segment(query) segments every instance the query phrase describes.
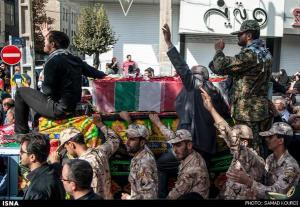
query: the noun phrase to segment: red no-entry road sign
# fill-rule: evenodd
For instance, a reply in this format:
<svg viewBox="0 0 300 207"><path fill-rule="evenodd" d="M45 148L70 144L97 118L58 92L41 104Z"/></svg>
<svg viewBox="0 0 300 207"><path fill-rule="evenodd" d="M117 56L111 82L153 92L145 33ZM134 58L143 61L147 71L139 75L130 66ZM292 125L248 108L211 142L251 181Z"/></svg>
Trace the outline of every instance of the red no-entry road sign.
<svg viewBox="0 0 300 207"><path fill-rule="evenodd" d="M1 58L3 61L4 62L9 65L14 65L20 62L21 58L21 52L19 48L13 45L7 45L9 46L5 46L1 51Z"/></svg>

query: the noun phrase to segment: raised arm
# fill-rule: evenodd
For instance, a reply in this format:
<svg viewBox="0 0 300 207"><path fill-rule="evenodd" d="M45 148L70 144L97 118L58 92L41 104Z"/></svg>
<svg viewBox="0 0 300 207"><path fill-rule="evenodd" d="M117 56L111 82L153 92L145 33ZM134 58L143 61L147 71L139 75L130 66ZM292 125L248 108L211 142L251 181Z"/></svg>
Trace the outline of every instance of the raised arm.
<svg viewBox="0 0 300 207"><path fill-rule="evenodd" d="M252 50L248 49L243 50L238 54L233 57L225 56L223 50L225 46L224 40L220 39L222 40L218 40L215 44L215 48L216 52L212 62L209 65L210 69L216 74L225 75L229 75L243 73L249 70L249 67L254 67L257 63L257 56Z"/></svg>
<svg viewBox="0 0 300 207"><path fill-rule="evenodd" d="M149 114L149 118L154 125L158 127L161 132L167 140L173 139L175 137L175 133L171 130L166 127L160 120L157 114Z"/></svg>
<svg viewBox="0 0 300 207"><path fill-rule="evenodd" d="M108 158L112 156L117 150L119 148L120 140L119 136L111 129L104 125L104 123L103 123L100 115L98 114L94 114L93 117L93 121L100 129L103 133L105 137L106 141L101 145L99 147L100 150L106 154Z"/></svg>
<svg viewBox="0 0 300 207"><path fill-rule="evenodd" d="M189 67L185 61L174 46L173 45L171 41L171 34L169 26L165 24L162 29L165 41L169 50L167 54L170 60L175 68L177 73L179 74L186 89L187 90L191 90L195 88L195 87L202 86L203 84L203 80L201 80L195 77Z"/></svg>
<svg viewBox="0 0 300 207"><path fill-rule="evenodd" d="M213 106L211 98L208 94L203 88L198 88L200 89L204 107L210 112L213 118L215 123L214 124L217 129L219 133L219 137L222 138L223 138L227 145L230 149L232 154L239 152L239 141L237 137L238 136L233 136L231 127L228 124L220 115Z"/></svg>

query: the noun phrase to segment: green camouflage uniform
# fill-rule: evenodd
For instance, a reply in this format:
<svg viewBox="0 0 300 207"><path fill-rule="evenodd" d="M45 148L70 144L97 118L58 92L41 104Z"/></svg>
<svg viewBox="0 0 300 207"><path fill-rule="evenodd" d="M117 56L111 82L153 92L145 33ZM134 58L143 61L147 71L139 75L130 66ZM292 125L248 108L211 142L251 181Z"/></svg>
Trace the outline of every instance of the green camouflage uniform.
<svg viewBox="0 0 300 207"><path fill-rule="evenodd" d="M266 178L264 184L260 183L261 182L254 181L250 189L255 193L256 198L261 199L266 199L268 198L266 194L268 192L273 192L285 194L294 186L298 185L300 169L297 162L289 153L287 149L286 152L281 156L279 160L276 160L274 154L271 154L266 160L266 171L267 169Z"/></svg>
<svg viewBox="0 0 300 207"><path fill-rule="evenodd" d="M209 189L210 185L209 176L205 161L199 153L193 150L193 152L180 162L178 176L174 188L168 193L167 199L176 199L183 195L187 193L195 192L200 194L204 199L207 199L209 195ZM166 138L170 144L173 144L184 141L192 141L192 137L191 133L187 130L183 129L177 130L175 133L163 125L158 127L162 133Z"/></svg>
<svg viewBox="0 0 300 207"><path fill-rule="evenodd" d="M141 200L148 199L157 199L158 197L158 179L157 168L154 156L150 149L146 146L145 146L143 150L136 155L135 155L131 161L129 178L128 179L131 185L131 199L135 200L137 199Z"/></svg>
<svg viewBox="0 0 300 207"><path fill-rule="evenodd" d="M261 182L265 171L265 163L263 158L258 155L255 151L241 144L240 138L249 139L253 139L252 130L248 127L244 125L237 125L232 128L225 121L215 124L216 127L219 132L219 137L224 139L230 149L231 153L233 154L233 158L229 167L228 172L236 170L241 170L245 171L248 175L256 181ZM243 184L237 183L229 179L227 179L224 188L220 192L220 199L233 200L257 200L255 193L252 192L250 188Z"/></svg>
<svg viewBox="0 0 300 207"><path fill-rule="evenodd" d="M263 184L259 182L254 181L251 187L251 191L255 192L257 198L262 199L267 199L267 192L271 192L285 194L293 187L294 187L298 184L300 175L300 169L298 163L289 153L287 149L278 160L273 153L267 157L266 161L266 165L265 167L266 171L265 176L265 180ZM293 131L291 127L287 124L282 122L278 122L273 124L273 125L269 131L261 132L258 134L263 137L267 136L271 136L276 134L282 135L286 135L292 137L293 135ZM284 140L285 142L288 140Z"/></svg>
<svg viewBox="0 0 300 207"><path fill-rule="evenodd" d="M156 162L153 154L149 148L145 145L143 150L139 152L132 158L130 166L130 173L128 179L131 186L131 196L130 194L132 200L141 200L158 199L158 178ZM136 124L131 124L126 131L127 136L134 137L143 137L147 140L149 136L149 132L144 125Z"/></svg>
<svg viewBox="0 0 300 207"><path fill-rule="evenodd" d="M120 143L120 139L116 133L112 130L105 126L101 126L101 131L105 134L106 142L99 146L95 148L88 148L87 151L80 155L77 159L87 160L91 166L93 170L93 176L91 186L94 192L98 194L105 199L112 199L113 197L111 191L111 178L109 164L109 160L112 155L116 152L118 148ZM58 152L63 149L65 144L73 138L82 133L79 130L73 127L68 128L63 130L60 134L60 145L57 150Z"/></svg>
<svg viewBox="0 0 300 207"><path fill-rule="evenodd" d="M101 130L104 134L106 138L106 142L99 146L95 148L90 148L83 154L79 156L79 159L85 160L89 162L92 167L93 171L93 177L91 185L92 189L93 187L94 192L100 195L105 199L113 199L111 191L111 177L109 165L109 159L117 150L119 146L120 142L120 138L116 135L114 131L104 125Z"/></svg>
<svg viewBox="0 0 300 207"><path fill-rule="evenodd" d="M233 57L225 56L222 50L217 51L210 65L210 69L216 74L233 76L233 84L230 96L232 108L232 115L237 124L245 124L252 128L254 136L253 147L258 153L263 153L261 141L258 135L259 131L263 131L267 130L270 124L269 101L267 96L268 94L268 84L270 81L272 69L272 58L270 52L265 47L261 40L258 39L254 40L240 51L241 52ZM253 20L247 20L242 25L239 33L250 30L259 30L259 26L257 22Z"/></svg>

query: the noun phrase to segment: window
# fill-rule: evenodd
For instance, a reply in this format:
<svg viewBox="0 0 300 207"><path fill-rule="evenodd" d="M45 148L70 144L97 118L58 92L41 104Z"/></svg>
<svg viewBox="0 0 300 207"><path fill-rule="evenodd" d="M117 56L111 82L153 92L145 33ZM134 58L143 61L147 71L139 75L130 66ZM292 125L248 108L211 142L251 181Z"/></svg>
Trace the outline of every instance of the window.
<svg viewBox="0 0 300 207"><path fill-rule="evenodd" d="M5 3L5 25L14 26L15 24L15 14L14 5L15 7L14 1L8 1L6 2Z"/></svg>
<svg viewBox="0 0 300 207"><path fill-rule="evenodd" d="M68 16L69 14L67 8L66 10L66 21L68 21Z"/></svg>
<svg viewBox="0 0 300 207"><path fill-rule="evenodd" d="M65 8L63 8L63 20L65 20Z"/></svg>

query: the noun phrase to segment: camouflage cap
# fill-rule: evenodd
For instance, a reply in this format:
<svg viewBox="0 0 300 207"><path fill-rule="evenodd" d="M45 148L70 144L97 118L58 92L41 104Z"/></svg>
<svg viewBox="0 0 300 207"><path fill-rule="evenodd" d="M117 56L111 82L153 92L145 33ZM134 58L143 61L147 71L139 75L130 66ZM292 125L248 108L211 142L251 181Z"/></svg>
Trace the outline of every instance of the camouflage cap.
<svg viewBox="0 0 300 207"><path fill-rule="evenodd" d="M286 123L282 122L278 122L274 123L270 129L270 130L262 132L259 133L259 135L264 137L267 136L271 136L276 134L283 135L293 136L293 131L291 127L291 126Z"/></svg>
<svg viewBox="0 0 300 207"><path fill-rule="evenodd" d="M82 134L79 130L74 127L69 127L71 128L63 129L65 130L61 131L59 141L60 141L60 145L57 150L59 153L63 148L65 143L67 142L76 136L80 134Z"/></svg>
<svg viewBox="0 0 300 207"><path fill-rule="evenodd" d="M241 26L239 31L233 32L230 34L235 35L248 31L253 30L255 31L260 30L260 27L257 21L255 20L247 20L243 22Z"/></svg>
<svg viewBox="0 0 300 207"><path fill-rule="evenodd" d="M129 125L129 126L127 130L125 130L125 131L127 135L127 136L134 137L142 137L146 139L150 138L149 137L149 132L147 128L143 125L137 124L133 124Z"/></svg>
<svg viewBox="0 0 300 207"><path fill-rule="evenodd" d="M171 139L168 141L168 143L173 144L175 144L179 142L186 141L192 141L192 136L190 132L188 130L184 129L179 129L181 130L177 130L175 133L175 136Z"/></svg>
<svg viewBox="0 0 300 207"><path fill-rule="evenodd" d="M238 130L239 134L238 133L239 138L248 139L253 139L253 133L251 128L246 125L235 125L233 128L233 130Z"/></svg>

